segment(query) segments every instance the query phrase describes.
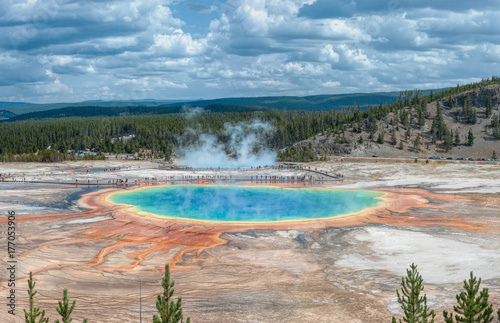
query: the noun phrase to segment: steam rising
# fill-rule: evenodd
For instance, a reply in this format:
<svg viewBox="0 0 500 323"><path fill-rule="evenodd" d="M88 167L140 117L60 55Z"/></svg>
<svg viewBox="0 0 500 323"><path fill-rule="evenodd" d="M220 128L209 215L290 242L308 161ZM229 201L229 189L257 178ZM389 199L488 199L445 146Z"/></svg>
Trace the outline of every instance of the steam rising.
<svg viewBox="0 0 500 323"><path fill-rule="evenodd" d="M184 114L187 119L190 119L195 116L203 113L210 112L209 110L205 110L203 107L191 106L187 106L185 105L181 108L180 113Z"/></svg>
<svg viewBox="0 0 500 323"><path fill-rule="evenodd" d="M265 138L272 134L273 128L267 123L263 123L260 121L255 121L251 124L245 123L240 123L233 125L226 123L221 133L213 134L201 133L201 130L188 129L186 134L181 140L185 147L179 152L184 163L189 166L197 168L214 167L228 168L247 167L252 167L268 165L274 165L278 154L264 146Z"/></svg>

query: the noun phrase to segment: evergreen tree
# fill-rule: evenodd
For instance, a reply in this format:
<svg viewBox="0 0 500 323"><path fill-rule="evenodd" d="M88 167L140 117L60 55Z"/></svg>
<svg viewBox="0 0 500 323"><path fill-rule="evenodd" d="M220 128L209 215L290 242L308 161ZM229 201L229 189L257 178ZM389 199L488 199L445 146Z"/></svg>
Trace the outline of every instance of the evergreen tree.
<svg viewBox="0 0 500 323"><path fill-rule="evenodd" d="M402 119L401 122L406 130L407 129L409 128L409 115L407 111L404 111L401 115Z"/></svg>
<svg viewBox="0 0 500 323"><path fill-rule="evenodd" d="M477 122L477 111L475 107L472 108L471 117L471 122L472 124L476 124Z"/></svg>
<svg viewBox="0 0 500 323"><path fill-rule="evenodd" d="M34 306L34 297L37 293L34 288L36 284L33 280L32 276L32 272L30 272L30 277L28 281L29 307L29 312L24 309L25 319L25 323L48 323L50 318L45 317L45 310L42 311L38 308Z"/></svg>
<svg viewBox="0 0 500 323"><path fill-rule="evenodd" d="M425 124L425 113L422 107L417 110L417 114L418 122L421 129Z"/></svg>
<svg viewBox="0 0 500 323"><path fill-rule="evenodd" d="M411 138L411 133L410 128L408 128L405 133L405 139L408 140Z"/></svg>
<svg viewBox="0 0 500 323"><path fill-rule="evenodd" d="M378 137L377 141L379 144L383 144L385 140L384 141L384 136L383 131L380 131Z"/></svg>
<svg viewBox="0 0 500 323"><path fill-rule="evenodd" d="M442 112L442 109L438 104L436 118L434 119L432 124L431 131L432 135L437 139L435 140L443 140L445 136L447 129L446 124L444 120ZM434 139L433 138L433 143L435 143Z"/></svg>
<svg viewBox="0 0 500 323"><path fill-rule="evenodd" d="M393 146L395 146L397 142L396 133L395 129L393 127L392 133L391 142Z"/></svg>
<svg viewBox="0 0 500 323"><path fill-rule="evenodd" d="M421 140L421 136L422 135L418 134L414 142L414 146L417 152L420 151Z"/></svg>
<svg viewBox="0 0 500 323"><path fill-rule="evenodd" d="M492 112L492 97L490 96L487 97L486 108L486 116L487 118L491 116Z"/></svg>
<svg viewBox="0 0 500 323"><path fill-rule="evenodd" d="M458 146L460 143L460 137L458 129L456 129L455 132L455 137L454 142L455 140L455 146Z"/></svg>
<svg viewBox="0 0 500 323"><path fill-rule="evenodd" d="M497 159L496 151L493 151L492 155L492 159Z"/></svg>
<svg viewBox="0 0 500 323"><path fill-rule="evenodd" d="M474 141L474 136L471 129L469 129L468 136L468 145L471 146L473 145Z"/></svg>
<svg viewBox="0 0 500 323"><path fill-rule="evenodd" d="M491 123L493 137L497 140L500 139L500 119L498 115L494 115L492 118Z"/></svg>
<svg viewBox="0 0 500 323"><path fill-rule="evenodd" d="M59 307L56 308L57 312L61 315L62 319L62 323L71 323L73 319L72 320L71 315L73 311L76 304L76 300L73 300L71 306L69 305L68 290L64 288L63 293L63 300L59 302ZM60 322L57 318L54 322L56 323L60 323ZM83 321L85 323L88 321L85 317Z"/></svg>
<svg viewBox="0 0 500 323"><path fill-rule="evenodd" d="M470 95L466 95L468 96L464 98L461 113L465 119L466 123L473 124L477 123L477 113L476 108L472 106L472 101Z"/></svg>
<svg viewBox="0 0 500 323"><path fill-rule="evenodd" d="M407 276L402 278L402 284L401 294L397 290L397 296L398 300L404 313L403 321L409 323L433 323L435 316L434 310L431 310L427 305L427 299L425 293L422 297L420 294L424 289L422 276L419 273L417 269L417 265L413 264L407 270ZM392 322L396 322L394 316ZM402 322L400 318L399 322Z"/></svg>
<svg viewBox="0 0 500 323"><path fill-rule="evenodd" d="M424 117L424 118L428 118L429 117L429 113L427 109L427 103L424 99L424 101L422 101L422 105L421 106Z"/></svg>
<svg viewBox="0 0 500 323"><path fill-rule="evenodd" d="M153 320L154 323L183 323L184 321L182 310L182 298L180 297L178 298L176 304L173 299L175 281L170 281L170 271L169 264L166 264L165 269L165 275L162 280L163 294L157 296L156 307L160 315L154 315ZM190 318L187 318L186 323L190 323Z"/></svg>
<svg viewBox="0 0 500 323"><path fill-rule="evenodd" d="M452 148L453 142L453 137L452 132L447 129L446 130L446 131L444 143L444 147L446 151L448 151Z"/></svg>
<svg viewBox="0 0 500 323"><path fill-rule="evenodd" d="M455 318L455 322L474 323L488 323L493 321L493 312L492 305L488 303L489 294L487 288L484 288L480 293L479 290L481 279L480 277L478 281L471 271L469 280L464 280L464 289L466 289L456 296L458 305L454 306ZM452 323L454 322L452 314L445 311L443 313L446 323Z"/></svg>

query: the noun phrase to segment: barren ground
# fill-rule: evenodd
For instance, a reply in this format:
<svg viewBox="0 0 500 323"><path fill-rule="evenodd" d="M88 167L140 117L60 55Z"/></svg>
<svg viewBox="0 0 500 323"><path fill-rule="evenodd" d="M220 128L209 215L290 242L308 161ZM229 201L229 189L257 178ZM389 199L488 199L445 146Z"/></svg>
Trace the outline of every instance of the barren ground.
<svg viewBox="0 0 500 323"><path fill-rule="evenodd" d="M441 315L443 309L451 310L457 293L471 270L482 279L482 286L490 288L490 299L495 309L500 307L500 215L500 165L465 162L398 163L379 160L379 162L336 162L310 164L311 168L344 173L345 183L322 182L316 185L336 188L382 190L391 196L384 207L349 219L274 226L256 225L227 226L183 223L144 216L119 207L101 203L99 199L107 186L87 186L80 183L101 183L126 178L133 183L137 178L152 177L215 175L209 172L162 171L157 164L145 162L106 161L51 164L0 164L0 174L7 174L6 181L0 183L0 206L1 268L0 296L4 301L8 295L7 284L6 211L16 211L16 317L9 315L4 304L0 311L0 322L24 322L23 308L27 306L27 275L33 270L39 292L36 297L37 304L48 312L51 321L57 317L55 308L64 288L68 288L70 297L77 300L73 318L78 323L85 316L92 322L139 322L139 286L142 281L142 319L151 322L165 262L175 263L172 275L176 282L176 295L183 297L184 311L195 322L387 322L400 312L395 293L408 266L414 261L423 276L429 303ZM290 176L304 174L300 171L266 171L216 173L236 177L260 175ZM71 168L122 167L117 171L93 173L70 172ZM10 182L14 178L18 180L75 183L76 179L81 185ZM89 202L75 200L83 193L90 193Z"/></svg>

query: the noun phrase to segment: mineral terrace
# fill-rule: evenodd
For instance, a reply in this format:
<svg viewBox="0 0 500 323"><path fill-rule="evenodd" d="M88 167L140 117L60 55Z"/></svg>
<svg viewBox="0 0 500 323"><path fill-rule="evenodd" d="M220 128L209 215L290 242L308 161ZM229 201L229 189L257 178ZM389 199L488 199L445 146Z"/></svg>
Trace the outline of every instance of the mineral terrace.
<svg viewBox="0 0 500 323"><path fill-rule="evenodd" d="M497 309L500 305L500 167L497 163L463 162L376 160L351 162L345 161L313 163L306 166L344 174L344 182L273 183L273 185L331 187L335 189L369 189L386 193L385 201L378 207L354 215L318 221L272 224L236 224L204 223L150 216L121 205L114 205L107 201L106 195L126 188L107 185L108 181L128 179L128 184L152 185L169 184L163 180L174 175L179 183L183 176L232 176L245 185L266 185L249 181L250 175L293 176L307 174L299 170L229 171L225 172L166 170L153 163L142 161L109 161L48 164L0 164L0 172L5 179L0 185L1 272L0 295L4 303L7 296L7 211L16 211L16 301L16 316L8 315L5 304L0 311L0 322L24 322L23 308L27 307L27 278L31 270L37 282L36 304L46 310L51 320L57 317L55 309L64 289L68 287L70 299L77 299L73 317L78 323L85 316L92 322L138 322L142 299L142 319L152 321L165 263L171 263L176 286L175 296L183 296L184 312L195 322L390 322L391 316L401 314L395 293L409 265L414 261L424 279L425 289L430 305L441 315L443 309L451 310L457 293L471 270L482 279L482 286L490 288L490 300ZM78 168L119 168L109 172L74 172Z"/></svg>

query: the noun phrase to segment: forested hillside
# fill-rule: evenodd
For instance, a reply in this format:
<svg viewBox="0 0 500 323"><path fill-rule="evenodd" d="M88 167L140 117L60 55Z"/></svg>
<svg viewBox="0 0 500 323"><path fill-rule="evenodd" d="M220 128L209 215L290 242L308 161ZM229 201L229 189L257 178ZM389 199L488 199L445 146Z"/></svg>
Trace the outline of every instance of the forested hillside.
<svg viewBox="0 0 500 323"><path fill-rule="evenodd" d="M457 87L435 94L425 96L419 91L406 91L396 104L376 107L361 113L357 107L351 120L342 127L342 131L327 131L319 133L313 137L295 144L284 153L287 159L301 151L309 151L316 155L350 154L354 156L366 157L374 155L382 157L408 157L451 156L455 158L476 158L495 159L500 150L500 85L499 78L493 77L480 82Z"/></svg>
<svg viewBox="0 0 500 323"><path fill-rule="evenodd" d="M15 114L9 111L5 110L0 110L0 120L5 120L10 119L16 116Z"/></svg>
<svg viewBox="0 0 500 323"><path fill-rule="evenodd" d="M371 105L388 104L392 104L396 102L400 94L399 92L381 92L379 93L360 93L329 95L317 95L301 97L289 96L263 97L224 98L222 99L206 100L190 102L185 103L190 106L212 104L226 104L239 105L262 106L282 110L308 110L312 111L317 110L325 111L346 109L355 102L360 105L361 109L366 109ZM432 90L427 90L423 92L426 96ZM436 93L446 89L433 90Z"/></svg>
<svg viewBox="0 0 500 323"><path fill-rule="evenodd" d="M50 110L26 113L11 118L7 121L33 120L53 118L81 117L112 116L147 115L178 113L192 113L189 108L182 106L163 107L155 106L136 106L114 107L88 106L78 106L74 107L68 107ZM216 112L240 112L259 111L270 110L267 108L252 106L245 106L214 104L201 106L195 111Z"/></svg>
<svg viewBox="0 0 500 323"><path fill-rule="evenodd" d="M263 106L280 110L320 110L324 111L333 109L338 110L344 109L353 104L353 102L357 102L365 108L371 103L377 104L380 103L394 103L400 93L394 92L387 93L357 94L325 95L320 95L301 97L288 96L276 97L263 97L225 98L221 99L197 101L186 103L191 106L211 104L253 105Z"/></svg>
<svg viewBox="0 0 500 323"><path fill-rule="evenodd" d="M0 124L0 156L3 161L61 160L76 158L66 151L92 149L99 153L140 153L146 157L169 158L182 142L181 138L188 128L194 128L203 133L217 134L220 143L230 140L223 131L225 123L251 122L258 119L273 126L274 131L261 134L263 144L279 151L281 160L314 160L325 155L349 153L371 154L375 146L380 153L398 155L457 151L461 148L474 147L487 141L490 145L498 145L500 137L499 103L500 79L495 77L480 82L457 87L435 94L423 95L422 91L416 90L402 92L394 104L380 104L375 107L369 106L364 110L358 105L339 111L274 111L218 112L195 114L184 114L176 113L153 115L138 115L82 118L77 117L35 121L19 121ZM130 140L123 141L116 138L134 135Z"/></svg>
<svg viewBox="0 0 500 323"><path fill-rule="evenodd" d="M184 114L148 115L122 117L93 118L69 118L45 121L4 123L0 127L0 154L3 160L16 160L15 155L22 155L21 160L38 160L37 153L48 154L47 149L50 145L50 153L56 155L59 150L58 160L71 157L62 154L68 150L75 150L94 149L98 152L132 153L150 149L153 153L147 156L162 158L169 158L179 142L179 136L183 135L188 127L193 127L205 133L219 134L219 139L223 142L229 139L221 132L225 123L252 122L257 119L263 122L269 122L276 130L262 138L265 144L277 149L282 148L309 137L324 130L327 126L336 128L347 121L352 112L340 112L336 111L322 112L291 111L287 112L262 111L258 112L230 113L210 113L194 115L188 118ZM125 142L111 139L133 134L134 138Z"/></svg>

